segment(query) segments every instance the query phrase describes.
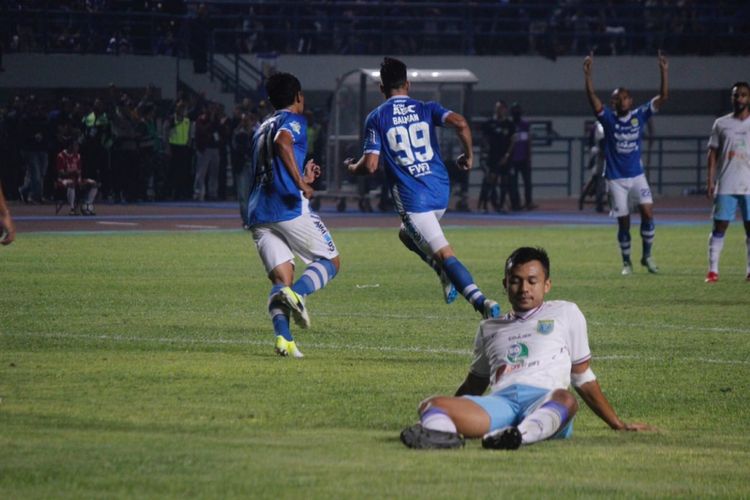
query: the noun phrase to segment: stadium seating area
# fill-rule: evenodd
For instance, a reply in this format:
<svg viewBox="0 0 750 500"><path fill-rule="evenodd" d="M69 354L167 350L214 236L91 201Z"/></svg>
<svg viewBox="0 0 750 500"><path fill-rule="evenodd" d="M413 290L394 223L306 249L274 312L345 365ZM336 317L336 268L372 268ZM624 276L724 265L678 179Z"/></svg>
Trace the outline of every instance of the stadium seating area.
<svg viewBox="0 0 750 500"><path fill-rule="evenodd" d="M732 0L707 1L619 0L586 3L580 0L424 1L368 1L364 2L296 1L172 1L70 0L55 2L35 0L3 2L0 34L5 51L29 51L187 55L193 44L209 43L216 52L257 52L334 54L447 54L484 55L507 54L540 55L551 58L568 54L584 54L593 49L600 54L647 54L661 48L672 54L745 54L749 43L745 34L750 26L750 5ZM198 15L201 3L207 5L205 15Z"/></svg>

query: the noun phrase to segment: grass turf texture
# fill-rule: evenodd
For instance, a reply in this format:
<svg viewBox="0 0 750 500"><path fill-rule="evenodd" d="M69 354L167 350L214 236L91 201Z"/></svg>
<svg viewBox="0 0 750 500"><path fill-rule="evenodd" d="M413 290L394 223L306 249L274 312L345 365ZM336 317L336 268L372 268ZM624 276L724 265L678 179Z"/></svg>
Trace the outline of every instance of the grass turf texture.
<svg viewBox="0 0 750 500"><path fill-rule="evenodd" d="M619 260L613 227L534 228L446 229L447 236L484 291L508 309L499 280L503 257L520 244L543 245L551 254L553 288L549 297L576 301L587 316L595 370L606 393L623 419L649 422L661 430L657 433L614 433L586 408L580 410L572 440L548 442L511 452L483 450L475 440L458 451L424 452L405 449L397 439L400 429L416 421L415 405L427 395L452 393L465 376L478 317L462 299L446 307L436 275L398 243L395 230L338 230L333 233L342 254L342 272L325 290L307 299L313 321L311 330L294 330L305 360L277 358L273 353L273 336L265 308L269 286L248 234L237 232L201 233L123 233L104 235L22 234L15 244L0 251L0 495L4 498L170 497L261 498L401 497L446 498L477 497L747 497L750 444L747 395L750 390L749 311L750 283L744 283L744 244L738 231L728 233L719 283L704 285L707 227L661 227L654 252L663 273L652 277L637 263L634 276L619 277ZM641 256L634 238L634 263Z"/></svg>

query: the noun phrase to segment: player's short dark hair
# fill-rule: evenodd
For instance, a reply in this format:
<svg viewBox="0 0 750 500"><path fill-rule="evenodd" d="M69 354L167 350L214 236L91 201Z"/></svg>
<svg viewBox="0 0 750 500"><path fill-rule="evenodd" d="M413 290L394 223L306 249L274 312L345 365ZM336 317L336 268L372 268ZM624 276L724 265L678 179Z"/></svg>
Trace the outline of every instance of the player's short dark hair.
<svg viewBox="0 0 750 500"><path fill-rule="evenodd" d="M400 88L400 87L404 86L407 80L407 67L403 62L394 58L384 57L380 67L380 73L381 83L386 91Z"/></svg>
<svg viewBox="0 0 750 500"><path fill-rule="evenodd" d="M550 274L550 262L546 250L540 247L520 247L511 253L511 254L506 261L505 268L505 277L515 267L535 260L540 262L544 269L546 278L549 278Z"/></svg>
<svg viewBox="0 0 750 500"><path fill-rule="evenodd" d="M611 96L613 97L623 92L628 92L629 94L629 90L625 87L616 87L612 92Z"/></svg>
<svg viewBox="0 0 750 500"><path fill-rule="evenodd" d="M750 85L748 82L744 81L737 81L739 82L735 82L732 86L731 89L733 89L737 87L744 87L749 90L750 90Z"/></svg>
<svg viewBox="0 0 750 500"><path fill-rule="evenodd" d="M265 86L270 102L276 110L285 108L295 103L297 95L301 90L301 85L298 79L293 75L289 73L280 72L272 75L267 79Z"/></svg>

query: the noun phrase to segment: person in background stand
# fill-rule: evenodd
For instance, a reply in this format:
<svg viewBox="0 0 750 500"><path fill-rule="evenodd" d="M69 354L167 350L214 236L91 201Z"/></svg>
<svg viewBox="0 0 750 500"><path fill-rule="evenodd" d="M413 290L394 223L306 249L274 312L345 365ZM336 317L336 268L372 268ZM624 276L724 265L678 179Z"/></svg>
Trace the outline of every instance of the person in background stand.
<svg viewBox="0 0 750 500"><path fill-rule="evenodd" d="M510 150L508 154L511 176L510 183L511 203L515 210L522 207L528 210L532 210L537 207L532 200L532 173L531 164L532 156L530 130L529 123L522 119L522 109L519 103L513 103L511 107L511 114L515 129ZM519 174L521 176L524 186L524 205L521 205L520 200L518 181Z"/></svg>
<svg viewBox="0 0 750 500"><path fill-rule="evenodd" d="M508 111L507 105L504 101L500 100L495 103L495 115L482 126L484 145L487 150L487 170L482 184L479 198L478 209L487 211L487 202L488 200L496 211L502 212L506 194L509 195L510 179L510 172L507 155L510 149L515 127L512 121L507 115ZM498 200L497 189L498 179L500 184L500 194Z"/></svg>
<svg viewBox="0 0 750 500"><path fill-rule="evenodd" d="M191 120L186 116L185 103L181 101L176 103L173 117L169 120L168 137L168 147L169 167L168 180L171 187L173 199L189 199L192 195L191 183L192 153L190 146L191 130Z"/></svg>

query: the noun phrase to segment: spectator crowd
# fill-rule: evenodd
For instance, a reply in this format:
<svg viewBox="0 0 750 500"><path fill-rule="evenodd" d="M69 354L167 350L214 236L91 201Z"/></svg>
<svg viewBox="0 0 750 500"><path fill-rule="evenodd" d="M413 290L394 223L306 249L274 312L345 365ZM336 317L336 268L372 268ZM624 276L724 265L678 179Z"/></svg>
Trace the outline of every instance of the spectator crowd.
<svg viewBox="0 0 750 500"><path fill-rule="evenodd" d="M750 28L750 3L731 0L607 0L593 3L580 0L483 0L381 1L268 1L112 0L4 0L0 0L0 40L7 51L55 51L120 54L125 53L183 55L206 51L251 53L356 54L537 54L551 58L563 55L583 55L594 49L597 54L651 54L660 48L672 54L746 53L749 43L744 35Z"/></svg>
<svg viewBox="0 0 750 500"><path fill-rule="evenodd" d="M234 199L238 175L247 161L248 145L260 118L271 112L265 103L256 104L247 98L227 114L221 105L196 95L180 94L175 101L163 101L151 87L137 95L112 86L100 96L81 101L67 97L45 100L32 95L16 95L0 107L0 179L7 198L21 200L26 203L41 203L53 200L65 200L66 194L60 190L70 176L71 156L80 155L80 178L94 180L101 201L124 202L167 200L217 200Z"/></svg>

